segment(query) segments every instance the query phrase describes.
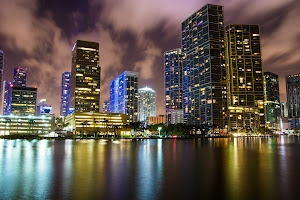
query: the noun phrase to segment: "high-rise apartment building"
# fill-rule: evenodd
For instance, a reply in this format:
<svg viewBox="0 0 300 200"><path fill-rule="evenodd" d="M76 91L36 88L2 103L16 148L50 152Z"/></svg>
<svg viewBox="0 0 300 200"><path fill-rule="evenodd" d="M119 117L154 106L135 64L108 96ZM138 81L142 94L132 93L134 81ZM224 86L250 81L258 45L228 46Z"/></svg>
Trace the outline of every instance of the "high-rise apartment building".
<svg viewBox="0 0 300 200"><path fill-rule="evenodd" d="M113 113L118 113L127 114L128 121L133 122L137 121L138 113L138 72L126 71L120 75L110 82L110 112Z"/></svg>
<svg viewBox="0 0 300 200"><path fill-rule="evenodd" d="M110 106L109 102L111 101L107 100L103 102L103 113L110 113Z"/></svg>
<svg viewBox="0 0 300 200"><path fill-rule="evenodd" d="M165 83L165 99L166 119L166 123L169 124L171 123L171 111L175 110L182 109L183 96L182 95L183 91L182 90L182 57L183 59L182 53L180 48L178 48L173 50L167 51L164 54L164 67L165 79L164 77Z"/></svg>
<svg viewBox="0 0 300 200"><path fill-rule="evenodd" d="M226 85L225 49L224 42L224 21L223 6L217 5L207 4L189 17L182 23L182 53L184 54L183 65L183 106L186 123L194 125L199 125L218 126L225 129L226 127L227 104Z"/></svg>
<svg viewBox="0 0 300 200"><path fill-rule="evenodd" d="M37 92L37 88L29 87L18 87L14 86L13 88L12 86L11 99L11 107L10 114L16 115L20 115L25 116L30 115L35 116L36 114L36 108Z"/></svg>
<svg viewBox="0 0 300 200"><path fill-rule="evenodd" d="M18 68L14 68L14 74L13 81L13 85L17 87L26 87L27 72L27 68L23 68L19 67Z"/></svg>
<svg viewBox="0 0 300 200"><path fill-rule="evenodd" d="M13 86L11 81L4 81L3 84L3 98L2 96L3 102L3 115L10 115L11 103L11 96L12 86Z"/></svg>
<svg viewBox="0 0 300 200"><path fill-rule="evenodd" d="M156 115L156 93L153 89L146 87L138 89L138 120L143 123L147 124L150 122L146 119L148 118L149 120L149 117L155 117Z"/></svg>
<svg viewBox="0 0 300 200"><path fill-rule="evenodd" d="M226 44L227 56L226 65L227 63L228 103L229 115L228 122L229 128L240 130L254 130L265 125L264 106L264 83L261 53L260 33L258 25L236 24L231 24L226 27Z"/></svg>
<svg viewBox="0 0 300 200"><path fill-rule="evenodd" d="M295 75L290 75L286 76L286 87L287 101L288 113L288 117L292 118L295 117L300 117L300 74L293 74Z"/></svg>
<svg viewBox="0 0 300 200"><path fill-rule="evenodd" d="M265 86L265 107L266 113L265 111L266 117L266 126L273 129L279 129L280 127L281 109L279 91L279 82L278 75L271 72L264 72Z"/></svg>
<svg viewBox="0 0 300 200"><path fill-rule="evenodd" d="M71 77L70 94L70 106L69 110L73 110L83 112L99 112L100 88L100 73L101 69L99 65L99 44L95 42L77 40L73 48Z"/></svg>
<svg viewBox="0 0 300 200"><path fill-rule="evenodd" d="M60 116L67 116L69 113L70 95L70 85L71 73L69 72L63 72L62 74L61 91L60 111Z"/></svg>
<svg viewBox="0 0 300 200"><path fill-rule="evenodd" d="M3 75L4 63L4 54L2 50L0 50L0 90L1 92ZM1 93L0 94L1 96Z"/></svg>

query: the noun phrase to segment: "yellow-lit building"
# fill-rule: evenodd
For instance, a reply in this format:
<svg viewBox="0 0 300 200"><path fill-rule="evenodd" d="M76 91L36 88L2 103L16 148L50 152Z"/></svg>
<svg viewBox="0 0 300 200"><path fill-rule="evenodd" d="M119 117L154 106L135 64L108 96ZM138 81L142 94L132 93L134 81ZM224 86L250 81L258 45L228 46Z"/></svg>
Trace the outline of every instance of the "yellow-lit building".
<svg viewBox="0 0 300 200"><path fill-rule="evenodd" d="M1 115L0 118L0 135L22 134L48 134L52 132L54 132L55 125L55 121L54 116L28 116L6 115Z"/></svg>
<svg viewBox="0 0 300 200"><path fill-rule="evenodd" d="M147 118L149 119L148 122L149 120L149 125L160 124L161 123L165 124L166 123L165 119L165 115L160 115L155 117L151 117Z"/></svg>
<svg viewBox="0 0 300 200"><path fill-rule="evenodd" d="M76 111L71 114L67 116L65 122L70 124L69 125L67 129L67 130L72 132L75 134L111 134L126 135L128 131L130 132L130 130L127 131L124 127L124 126L127 122L127 114L111 113L89 112L80 112Z"/></svg>

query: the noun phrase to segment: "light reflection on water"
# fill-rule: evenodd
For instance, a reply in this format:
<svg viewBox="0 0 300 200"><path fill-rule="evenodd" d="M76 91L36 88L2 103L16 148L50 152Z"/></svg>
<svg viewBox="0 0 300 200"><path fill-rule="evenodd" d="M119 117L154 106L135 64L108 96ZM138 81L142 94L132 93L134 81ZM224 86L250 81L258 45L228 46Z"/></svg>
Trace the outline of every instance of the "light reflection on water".
<svg viewBox="0 0 300 200"><path fill-rule="evenodd" d="M192 199L196 196L203 199L297 199L298 183L300 176L300 140L296 137L280 137L276 138L228 138L184 140L177 139L137 140L56 140L8 140L0 139L0 199L167 199Z"/></svg>

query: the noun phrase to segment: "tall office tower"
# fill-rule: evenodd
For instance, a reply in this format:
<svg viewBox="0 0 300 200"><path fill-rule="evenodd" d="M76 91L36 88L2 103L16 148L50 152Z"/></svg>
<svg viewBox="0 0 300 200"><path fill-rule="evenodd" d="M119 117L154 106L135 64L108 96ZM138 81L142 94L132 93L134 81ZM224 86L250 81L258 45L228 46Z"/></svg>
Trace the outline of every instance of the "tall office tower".
<svg viewBox="0 0 300 200"><path fill-rule="evenodd" d="M63 72L62 74L61 91L60 111L60 116L67 116L69 113L70 94L70 83L71 73L69 72Z"/></svg>
<svg viewBox="0 0 300 200"><path fill-rule="evenodd" d="M127 114L127 118L129 122L137 122L138 112L138 72L126 71L120 75L110 82L110 112L113 113L118 113Z"/></svg>
<svg viewBox="0 0 300 200"><path fill-rule="evenodd" d="M292 118L295 117L300 117L300 78L300 74L293 74L295 75L290 75L286 76L286 87L287 101L288 113L288 117Z"/></svg>
<svg viewBox="0 0 300 200"><path fill-rule="evenodd" d="M11 96L12 86L13 86L11 81L4 81L3 84L3 98L2 96L3 102L3 115L10 115L11 101Z"/></svg>
<svg viewBox="0 0 300 200"><path fill-rule="evenodd" d="M183 60L183 106L186 123L193 125L199 125L218 126L221 128L225 128L227 111L226 76L225 57L223 15L223 7L218 5L207 4L188 18L182 23L182 52L185 57Z"/></svg>
<svg viewBox="0 0 300 200"><path fill-rule="evenodd" d="M103 113L110 113L110 107L109 100L107 100L103 102Z"/></svg>
<svg viewBox="0 0 300 200"><path fill-rule="evenodd" d="M178 48L173 50L167 51L164 54L164 61L165 83L165 95L166 123L169 124L171 123L171 111L175 110L182 109L182 100L183 102L182 95L182 53L180 48Z"/></svg>
<svg viewBox="0 0 300 200"><path fill-rule="evenodd" d="M226 61L227 67L228 91L229 120L228 124L230 129L246 130L244 131L254 130L265 125L264 106L264 86L261 54L260 41L260 33L258 25L247 25L234 24L226 26L226 40L227 43L226 48L227 52Z"/></svg>
<svg viewBox="0 0 300 200"><path fill-rule="evenodd" d="M146 87L145 87L143 88L138 89L138 120L143 123L148 124L149 122L150 121L146 119L150 117L155 117L156 115L156 93L153 89Z"/></svg>
<svg viewBox="0 0 300 200"><path fill-rule="evenodd" d="M26 87L27 70L27 68L23 68L17 67L19 68L14 68L14 74L13 81L13 85L19 87Z"/></svg>
<svg viewBox="0 0 300 200"><path fill-rule="evenodd" d="M52 107L48 102L46 99L41 99L39 103L37 105L37 116L40 116L44 114L52 114Z"/></svg>
<svg viewBox="0 0 300 200"><path fill-rule="evenodd" d="M12 87L11 98L11 107L10 114L17 115L25 115L23 116L31 115L35 116L36 114L36 108L37 92L37 88L29 87L18 87L14 86Z"/></svg>
<svg viewBox="0 0 300 200"><path fill-rule="evenodd" d="M265 84L265 98L266 122L266 126L273 129L279 129L280 127L281 109L279 91L279 84L278 75L275 74L271 72L264 72Z"/></svg>
<svg viewBox="0 0 300 200"><path fill-rule="evenodd" d="M1 92L2 84L3 75L4 63L4 54L2 50L0 50L0 90Z"/></svg>
<svg viewBox="0 0 300 200"><path fill-rule="evenodd" d="M82 112L99 112L100 88L100 76L101 68L99 65L99 44L95 42L77 40L73 48L71 77L70 96L70 104L69 109Z"/></svg>

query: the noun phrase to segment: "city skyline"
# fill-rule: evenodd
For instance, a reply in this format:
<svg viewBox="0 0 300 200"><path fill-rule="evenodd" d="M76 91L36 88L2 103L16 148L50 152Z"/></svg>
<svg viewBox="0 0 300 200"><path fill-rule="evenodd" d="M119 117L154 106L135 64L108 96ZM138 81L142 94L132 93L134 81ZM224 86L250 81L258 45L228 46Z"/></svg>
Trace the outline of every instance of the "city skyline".
<svg viewBox="0 0 300 200"><path fill-rule="evenodd" d="M27 5L14 2L4 1L0 9L1 13L0 41L2 41L0 48L4 53L5 62L3 80L9 80L16 66L26 67L32 76L28 77L28 87L37 86L39 91L38 100L44 98L48 99L53 108L55 114L59 115L60 103L61 72L70 71L71 63L71 50L77 39L99 42L100 65L102 70L101 79L101 103L109 97L109 83L116 76L126 70L139 72L139 87L150 86L157 92L157 114L165 114L164 95L164 82L155 80L163 80L164 51L180 47L180 35L181 23L189 16L207 3L221 4L216 1L207 1L203 2L189 1L183 3L175 2L172 8L164 8L165 3L151 2L151 10L144 4L131 0L114 7L111 3L101 4L95 2L91 3L71 2L65 1L56 12L58 2L47 2L27 1ZM300 72L297 68L298 63L300 59L296 45L298 30L293 26L299 18L297 11L299 4L295 1L271 1L265 0L247 4L235 1L224 3L225 26L231 23L240 23L259 24L261 29L263 65L264 71L269 71L279 75L281 101L286 101L285 88L285 75L296 74ZM152 14L157 8L160 14L147 20L147 15ZM16 31L15 27L19 27L18 22L22 22L22 31ZM121 18L130 12L133 17ZM71 4L66 13L62 10ZM134 2L136 6L134 10L130 7ZM249 9L249 12L242 12L245 8ZM105 14L107 14L107 22L104 22ZM99 15L99 11L106 11ZM140 13L139 10L146 10ZM38 26L39 30L33 27ZM286 29L291 30L286 33Z"/></svg>

